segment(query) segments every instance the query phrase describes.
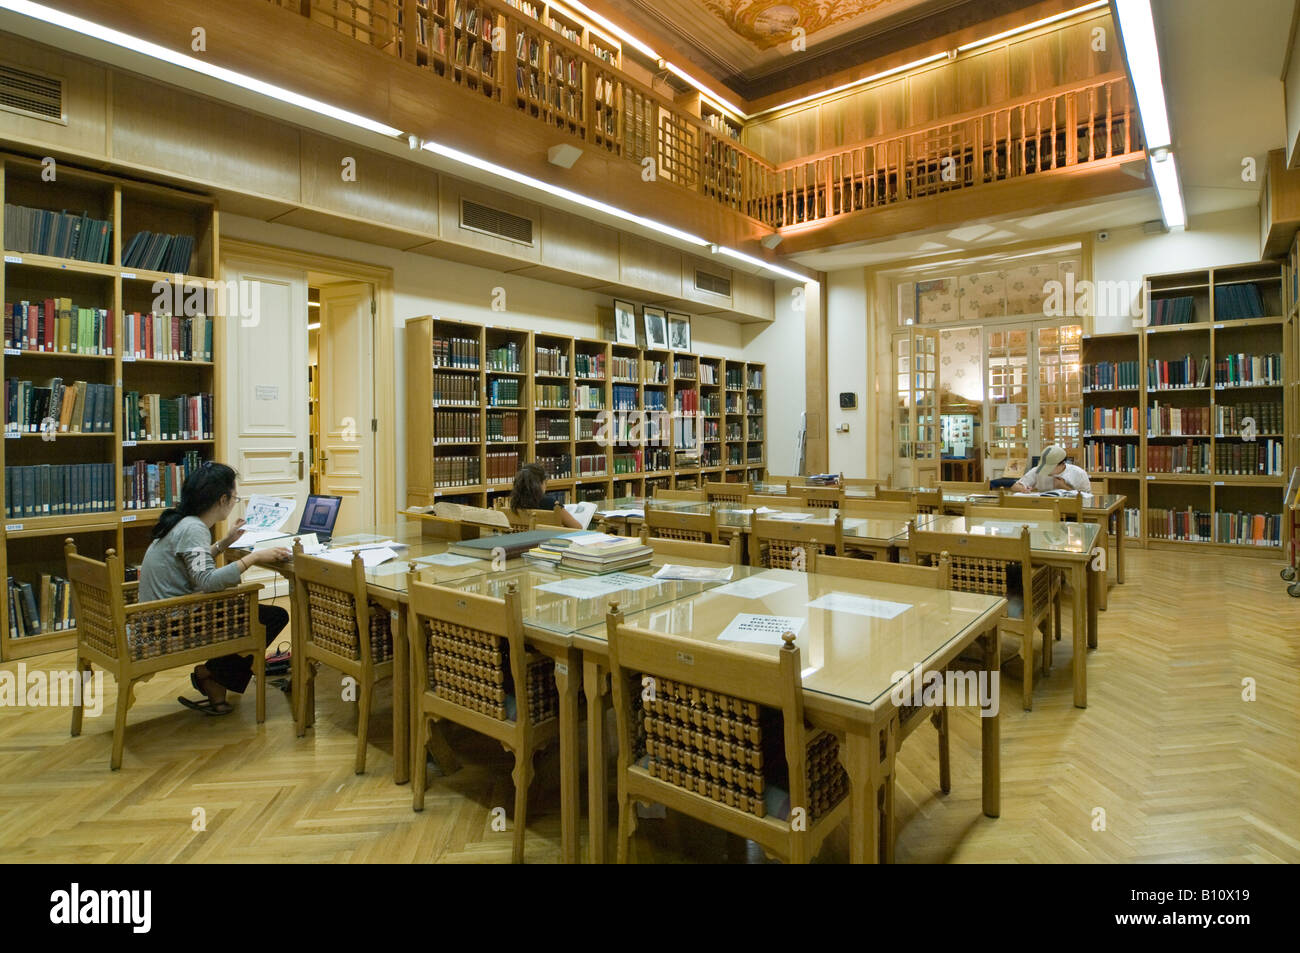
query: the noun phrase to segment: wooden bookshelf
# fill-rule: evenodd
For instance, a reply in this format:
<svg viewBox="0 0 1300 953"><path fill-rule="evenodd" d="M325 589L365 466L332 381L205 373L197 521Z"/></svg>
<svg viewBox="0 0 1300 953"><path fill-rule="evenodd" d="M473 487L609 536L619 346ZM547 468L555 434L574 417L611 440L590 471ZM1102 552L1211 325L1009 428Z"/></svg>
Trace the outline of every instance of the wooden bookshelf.
<svg viewBox="0 0 1300 953"><path fill-rule="evenodd" d="M36 306L65 297L73 307L103 311L99 347L73 353L58 334L45 350L33 350L17 334L0 358L3 378L47 387L55 378L107 385L100 419L108 427L96 433L66 432L49 423L46 433L13 434L0 445L0 464L11 478L25 466L102 464L100 508L62 515L11 513L8 495L0 556L5 577L32 584L39 612L41 576L65 576L64 539L72 536L81 552L101 558L109 547L122 553L128 565L139 562L148 544L152 527L164 508L144 499L138 508L128 491L126 468L139 463L176 465L176 494L187 462L211 459L220 434L219 331L213 295L205 294L202 309L190 294L198 286L207 291L218 267L218 210L210 198L157 185L120 179L59 164L55 181L45 180L40 163L21 157L0 155L0 186L5 204L87 216L107 222L112 230L100 262L27 252L18 246L22 236L0 232L5 258L0 284L6 308L25 300ZM123 397L132 392L170 397L210 394L211 429L197 434L176 433L177 439L131 439L126 426ZM169 273L123 265L125 251L136 234L145 231L194 239L182 272ZM76 628L49 629L33 635L15 636L8 623L9 601L5 585L0 657L9 661L74 647ZM202 310L211 320L211 355L206 338L188 360L170 349L180 344L181 323L199 315L175 314L178 295L158 296L153 285L160 280L182 289L181 310ZM153 357L127 349L129 315L171 315L177 336L156 337ZM79 326L87 312L78 312Z"/></svg>
<svg viewBox="0 0 1300 953"><path fill-rule="evenodd" d="M657 489L697 486L707 480L761 478L766 466L763 410L746 414L747 400L761 409L763 397L762 365L667 350L653 350L596 339L482 326L424 316L407 321L407 505L425 505L441 499L487 506L510 489L509 481L490 480L486 454L518 449L517 463L543 462L548 468L548 490L570 502L652 494ZM463 440L447 441L435 415L441 410L480 411L483 423ZM728 366L741 384L736 392L738 437L730 442L740 462L728 467L724 393ZM463 351L477 357L476 365L450 368L435 365L434 341L466 341ZM518 412L522 434L518 441L489 439L489 419ZM518 406L491 406L492 382L508 383L523 380ZM436 380L438 373L472 397L469 404L447 404ZM492 355L513 343L519 344L520 370L493 362ZM463 483L448 482L442 464L449 464L465 474ZM696 415L693 408L710 398L717 413ZM698 434L715 424L718 437L705 442ZM716 462L702 466L698 453L716 453ZM745 386L750 368L760 374L753 389ZM677 431L692 438L676 447Z"/></svg>
<svg viewBox="0 0 1300 953"><path fill-rule="evenodd" d="M1129 373L1113 385L1084 386L1084 462L1092 476L1106 478L1112 491L1129 496L1126 518L1137 539L1154 547L1193 545L1273 556L1280 552L1276 546L1231 541L1227 514L1262 514L1283 521L1281 497L1296 449L1286 436L1295 432L1295 315L1286 296L1281 263L1262 262L1146 277L1146 324L1140 331L1086 337L1082 346L1086 382L1097 365L1138 367L1136 388ZM1161 514L1189 510L1208 516L1208 528L1179 539L1168 538ZM1238 366L1240 357L1278 356L1269 378L1250 381ZM1183 299L1184 324L1156 325L1148 323L1171 307L1156 302ZM1110 426L1097 427L1099 410L1118 417ZM1256 421L1253 435L1240 423L1246 416ZM1259 473L1254 454L1265 455L1265 473ZM1179 365L1189 362L1192 373L1181 380ZM1248 464L1232 456L1250 452ZM1243 298L1241 288L1254 288ZM1131 414L1131 426L1121 415Z"/></svg>

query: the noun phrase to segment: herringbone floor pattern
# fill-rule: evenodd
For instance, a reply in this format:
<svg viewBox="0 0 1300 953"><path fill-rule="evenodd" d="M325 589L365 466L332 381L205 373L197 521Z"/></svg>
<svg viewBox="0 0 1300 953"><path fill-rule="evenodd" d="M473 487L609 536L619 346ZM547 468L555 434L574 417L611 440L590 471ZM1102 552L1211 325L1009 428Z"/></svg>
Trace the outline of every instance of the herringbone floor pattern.
<svg viewBox="0 0 1300 953"><path fill-rule="evenodd" d="M1080 712L1071 705L1070 640L1057 643L1054 671L1035 690L1035 711L1020 711L1018 683L1009 676L1003 689L1003 815L994 821L980 814L979 717L969 709L953 714L953 793L939 794L934 733L924 726L906 744L900 756L898 862L1300 862L1300 817L1293 794L1300 783L1300 601L1287 597L1273 561L1134 550L1129 556L1129 583L1112 591L1110 610L1100 616L1100 649L1089 655L1089 709ZM177 670L142 686L130 720L123 769L108 771L114 687L109 679L104 717L88 719L82 737L70 739L66 709L0 709L0 862L504 862L510 857L510 834L493 831L493 807L512 805L509 756L474 734L452 728L448 735L464 766L454 776L432 776L424 814L411 812L409 787L391 783L391 695L380 695L366 776L353 775L355 707L340 698L338 675L322 675L317 726L304 739L296 739L285 695L269 688L267 723L256 727L250 696L231 717L205 718L176 706L175 695L192 693L185 673ZM763 861L762 854L749 845L672 815L642 821L636 847L639 861ZM550 751L541 757L530 813L527 856L534 863L558 860L558 758ZM823 862L845 859L847 847L842 830L821 853ZM71 653L27 663L29 668L70 668ZM1256 701L1241 699L1246 678L1255 679ZM206 815L206 831L193 830L197 807Z"/></svg>

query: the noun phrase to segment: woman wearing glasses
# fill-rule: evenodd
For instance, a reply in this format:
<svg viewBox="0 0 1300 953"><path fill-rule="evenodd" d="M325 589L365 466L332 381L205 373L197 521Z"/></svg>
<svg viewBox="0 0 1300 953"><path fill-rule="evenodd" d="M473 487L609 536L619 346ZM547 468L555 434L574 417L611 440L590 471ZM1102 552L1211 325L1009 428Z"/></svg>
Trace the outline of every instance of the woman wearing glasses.
<svg viewBox="0 0 1300 953"><path fill-rule="evenodd" d="M244 521L240 518L220 541L212 543L212 527L226 520L240 498L236 493L236 471L224 464L208 462L193 472L184 482L178 506L165 510L158 522L140 568L139 593L141 602L179 597L200 592L215 592L238 585L243 572L252 566L273 564L291 558L288 549L270 548L251 552L219 569L214 561L241 533ZM185 706L208 715L224 715L234 710L226 699L227 691L244 692L252 675L252 656L226 655L196 667L190 679L196 690L206 696L202 700L178 699ZM265 627L268 646L288 623L288 613L280 607L259 605L259 619Z"/></svg>

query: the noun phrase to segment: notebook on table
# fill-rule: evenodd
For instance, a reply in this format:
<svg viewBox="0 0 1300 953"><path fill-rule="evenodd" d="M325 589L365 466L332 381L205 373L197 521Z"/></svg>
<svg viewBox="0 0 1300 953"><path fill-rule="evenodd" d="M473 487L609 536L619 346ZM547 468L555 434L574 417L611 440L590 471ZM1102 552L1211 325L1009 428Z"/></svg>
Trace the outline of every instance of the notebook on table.
<svg viewBox="0 0 1300 953"><path fill-rule="evenodd" d="M483 559L492 559L496 550L503 550L507 558L514 558L545 541L568 532L564 527L555 527L549 529L545 529L483 537L457 542L449 548L449 552L459 555Z"/></svg>

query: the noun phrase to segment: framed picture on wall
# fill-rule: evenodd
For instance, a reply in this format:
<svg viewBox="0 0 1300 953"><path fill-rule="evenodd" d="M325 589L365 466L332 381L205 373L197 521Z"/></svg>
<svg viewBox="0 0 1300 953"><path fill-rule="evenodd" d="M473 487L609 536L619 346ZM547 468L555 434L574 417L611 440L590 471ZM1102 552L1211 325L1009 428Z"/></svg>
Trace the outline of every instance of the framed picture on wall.
<svg viewBox="0 0 1300 953"><path fill-rule="evenodd" d="M643 306L643 315L647 349L668 349L668 342L667 326L665 312L661 309L648 306Z"/></svg>
<svg viewBox="0 0 1300 953"><path fill-rule="evenodd" d="M636 346L635 308L633 304L615 299L614 303L615 321L615 343Z"/></svg>
<svg viewBox="0 0 1300 953"><path fill-rule="evenodd" d="M690 317L684 314L676 313L668 313L667 317L668 323L668 329L669 345L672 350L683 351L691 351L691 340Z"/></svg>

